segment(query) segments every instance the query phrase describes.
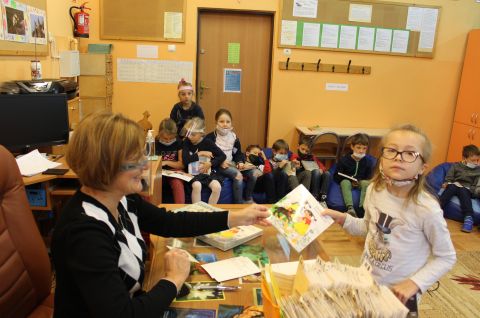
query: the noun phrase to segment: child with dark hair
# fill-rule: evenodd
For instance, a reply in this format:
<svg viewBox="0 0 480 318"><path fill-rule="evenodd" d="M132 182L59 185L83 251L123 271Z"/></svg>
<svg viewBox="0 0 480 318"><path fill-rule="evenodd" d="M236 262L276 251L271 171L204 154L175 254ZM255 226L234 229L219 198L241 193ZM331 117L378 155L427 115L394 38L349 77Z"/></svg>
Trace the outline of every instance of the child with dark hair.
<svg viewBox="0 0 480 318"><path fill-rule="evenodd" d="M182 142L177 137L177 127L174 121L170 118L166 118L160 122L159 127L158 134L155 141L155 149L156 155L160 156L162 163L162 169L171 170L178 170L182 171L184 167L182 159ZM185 204L185 199L184 185L183 181L177 178L170 177L166 177L162 179L162 184L170 186L175 204Z"/></svg>
<svg viewBox="0 0 480 318"><path fill-rule="evenodd" d="M250 163L256 167L252 172L256 179L254 190L256 192L264 192L266 196L266 203L271 204L276 203L276 194L275 190L276 186L274 180L272 172L272 168L269 161L259 145L249 145L246 149L246 162Z"/></svg>
<svg viewBox="0 0 480 318"><path fill-rule="evenodd" d="M180 134L185 123L189 120L195 117L205 119L202 108L192 100L194 92L192 84L181 79L177 87L178 91L178 95L180 102L176 103L173 107L170 114L170 118L176 123L177 127L177 133Z"/></svg>
<svg viewBox="0 0 480 318"><path fill-rule="evenodd" d="M471 144L463 147L462 156L462 162L458 162L453 164L448 171L442 188L446 188L440 197L440 204L443 210L453 196L457 196L460 202L461 208L464 215L464 222L461 229L464 232L470 233L473 229L473 216L472 197L480 197L480 168L479 164L480 160L480 151L476 145Z"/></svg>
<svg viewBox="0 0 480 318"><path fill-rule="evenodd" d="M243 170L245 167L244 163L245 159L241 149L240 140L233 130L231 113L226 109L220 109L215 113L216 130L208 134L205 138L212 140L224 153L226 156L226 160L219 166L218 173L225 177L230 178L233 183L233 191L234 203L238 204L240 203L253 203L252 197L256 181L256 177L253 173L253 170ZM244 202L242 194L243 190L244 176L246 181L245 198L245 202Z"/></svg>
<svg viewBox="0 0 480 318"><path fill-rule="evenodd" d="M340 184L342 192L343 199L347 208L347 213L355 217L358 216L353 206L352 188L360 188L361 193L360 198L359 207L362 212L363 208L363 204L366 192L372 172L372 168L366 158L365 158L369 143L369 139L367 135L362 133L354 134L350 139L351 143L350 147L353 153L341 157L336 167L336 170L334 176L335 181Z"/></svg>
<svg viewBox="0 0 480 318"><path fill-rule="evenodd" d="M310 139L305 137L300 140L297 152L297 154L292 154L290 160L294 162L296 166L297 176L305 170L310 170L311 174L311 180L310 191L315 198L321 202L325 202L327 198L327 194L330 175L326 168L321 162L318 158L311 154ZM308 168L306 169L307 163L313 163L315 167L312 169Z"/></svg>

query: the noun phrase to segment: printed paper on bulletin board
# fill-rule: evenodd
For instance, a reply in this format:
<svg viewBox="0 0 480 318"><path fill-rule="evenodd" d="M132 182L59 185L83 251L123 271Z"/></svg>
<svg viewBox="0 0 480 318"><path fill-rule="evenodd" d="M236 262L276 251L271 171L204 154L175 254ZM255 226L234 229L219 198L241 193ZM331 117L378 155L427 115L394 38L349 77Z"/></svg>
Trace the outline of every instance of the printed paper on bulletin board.
<svg viewBox="0 0 480 318"><path fill-rule="evenodd" d="M100 39L107 39L135 40L156 41L185 42L185 34L186 0L139 0L135 1L119 0L100 0Z"/></svg>
<svg viewBox="0 0 480 318"><path fill-rule="evenodd" d="M279 25L278 47L354 52L434 58L435 47L441 10L440 6L433 6L381 1L325 0L281 0L281 21Z"/></svg>
<svg viewBox="0 0 480 318"><path fill-rule="evenodd" d="M5 55L46 56L48 51L46 0L25 0L21 1L11 0L0 0L0 55Z"/></svg>

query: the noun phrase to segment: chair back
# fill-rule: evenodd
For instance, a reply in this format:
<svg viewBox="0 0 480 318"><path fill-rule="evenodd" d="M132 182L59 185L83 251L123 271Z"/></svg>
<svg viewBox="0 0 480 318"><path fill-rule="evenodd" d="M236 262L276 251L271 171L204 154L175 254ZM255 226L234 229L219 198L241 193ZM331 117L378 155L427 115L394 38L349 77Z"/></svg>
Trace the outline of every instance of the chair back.
<svg viewBox="0 0 480 318"><path fill-rule="evenodd" d="M320 160L335 163L338 157L340 150L340 139L338 135L334 132L325 132L318 135L313 138L310 145L311 153L315 156ZM327 167L329 166L327 163Z"/></svg>
<svg viewBox="0 0 480 318"><path fill-rule="evenodd" d="M7 149L0 145L0 286L0 317L51 317L53 313L53 308L47 308L42 303L51 295L51 266L46 248L35 221L27 199L22 177L14 157Z"/></svg>

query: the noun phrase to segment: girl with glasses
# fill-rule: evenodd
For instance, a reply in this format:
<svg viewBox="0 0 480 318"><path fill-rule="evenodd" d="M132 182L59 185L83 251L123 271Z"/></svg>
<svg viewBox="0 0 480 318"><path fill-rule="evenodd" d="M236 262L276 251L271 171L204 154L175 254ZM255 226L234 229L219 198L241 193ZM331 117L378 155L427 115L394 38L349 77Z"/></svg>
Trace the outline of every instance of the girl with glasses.
<svg viewBox="0 0 480 318"><path fill-rule="evenodd" d="M407 125L391 130L382 140L382 154L370 185L367 190L364 204L365 214L363 219L352 217L351 215L327 209L324 214L329 215L350 234L366 236L363 260L372 267L372 274L378 283L389 286L397 297L405 304L408 299L415 306L417 302L416 293L423 293L453 267L456 260L456 255L442 211L436 198L426 190L424 173L431 155L431 144L427 136L415 126Z"/></svg>

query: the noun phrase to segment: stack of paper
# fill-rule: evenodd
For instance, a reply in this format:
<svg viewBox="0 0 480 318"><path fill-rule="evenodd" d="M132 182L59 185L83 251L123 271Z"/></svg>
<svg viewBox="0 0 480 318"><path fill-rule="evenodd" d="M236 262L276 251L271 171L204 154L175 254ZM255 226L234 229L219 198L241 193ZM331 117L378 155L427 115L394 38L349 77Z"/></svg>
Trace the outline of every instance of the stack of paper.
<svg viewBox="0 0 480 318"><path fill-rule="evenodd" d="M199 201L199 202L192 204L179 208L171 211L175 213L178 212L217 212L226 211L223 209L217 208L206 203L202 201Z"/></svg>
<svg viewBox="0 0 480 318"><path fill-rule="evenodd" d="M162 169L162 176L169 177L171 177L186 181L186 182L190 182L193 178L193 176L189 174L185 173L181 171L177 171L171 170Z"/></svg>
<svg viewBox="0 0 480 318"><path fill-rule="evenodd" d="M242 244L255 238L263 234L263 230L252 225L247 226L240 226L232 228L231 229L215 233L200 236L197 238L207 243L224 251L228 250Z"/></svg>
<svg viewBox="0 0 480 318"><path fill-rule="evenodd" d="M202 266L212 278L219 282L221 282L253 274L260 273L260 269L248 258L243 256L232 258L212 263L204 264Z"/></svg>
<svg viewBox="0 0 480 318"><path fill-rule="evenodd" d="M24 176L32 176L43 172L48 169L52 169L62 164L60 163L50 161L40 154L38 150L34 150L27 154L17 159L16 159L20 172Z"/></svg>
<svg viewBox="0 0 480 318"><path fill-rule="evenodd" d="M303 185L299 185L278 202L269 209L272 214L268 219L272 224L281 234L285 236L287 240L297 252L300 252L314 240L334 222L332 218L321 214L324 208Z"/></svg>

